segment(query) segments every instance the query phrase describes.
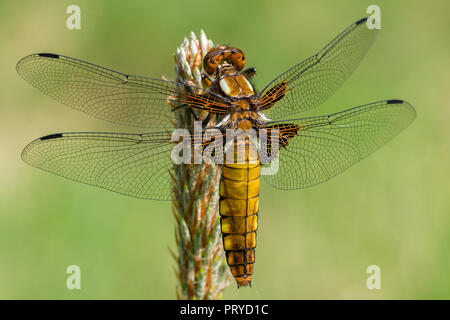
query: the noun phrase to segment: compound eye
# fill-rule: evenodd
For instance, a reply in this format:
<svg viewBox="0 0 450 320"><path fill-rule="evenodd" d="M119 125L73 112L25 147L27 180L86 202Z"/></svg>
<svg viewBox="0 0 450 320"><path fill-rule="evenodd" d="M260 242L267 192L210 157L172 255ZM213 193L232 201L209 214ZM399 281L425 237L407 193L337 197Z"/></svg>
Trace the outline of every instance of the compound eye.
<svg viewBox="0 0 450 320"><path fill-rule="evenodd" d="M215 72L219 63L217 57L212 57L208 59L205 59L204 64L204 68L207 73L211 75L212 74Z"/></svg>
<svg viewBox="0 0 450 320"><path fill-rule="evenodd" d="M238 53L234 53L231 60L232 60L232 63L237 70L242 70L245 65L245 58L244 54L241 53L243 52L236 52Z"/></svg>
<svg viewBox="0 0 450 320"><path fill-rule="evenodd" d="M205 71L209 74L213 74L216 69L216 66L212 63L208 63L204 65Z"/></svg>

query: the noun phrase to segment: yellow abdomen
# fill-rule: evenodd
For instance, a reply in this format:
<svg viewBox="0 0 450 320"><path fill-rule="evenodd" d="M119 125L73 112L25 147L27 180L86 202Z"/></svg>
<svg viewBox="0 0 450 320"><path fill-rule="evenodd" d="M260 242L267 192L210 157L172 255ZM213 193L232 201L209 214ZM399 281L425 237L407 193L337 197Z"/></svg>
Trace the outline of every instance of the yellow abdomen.
<svg viewBox="0 0 450 320"><path fill-rule="evenodd" d="M260 163L258 154L250 141L246 137L243 147L245 147L245 156L240 163L224 163L223 168L222 177L220 185L220 204L221 228L223 239L223 244L229 267L239 286L245 286L251 284L251 277L253 273L253 265L255 261L256 236L259 200L260 170Z"/></svg>

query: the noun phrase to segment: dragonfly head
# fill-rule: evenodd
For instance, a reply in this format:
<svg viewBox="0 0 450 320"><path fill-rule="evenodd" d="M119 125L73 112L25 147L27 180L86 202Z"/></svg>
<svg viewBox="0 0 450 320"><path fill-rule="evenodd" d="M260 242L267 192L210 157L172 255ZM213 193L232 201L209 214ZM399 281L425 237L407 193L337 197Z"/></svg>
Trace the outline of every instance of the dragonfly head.
<svg viewBox="0 0 450 320"><path fill-rule="evenodd" d="M217 71L219 66L224 62L228 62L236 71L240 71L244 68L246 61L244 53L240 49L226 46L219 46L209 51L205 56L203 60L203 65L204 69L207 74L212 75Z"/></svg>

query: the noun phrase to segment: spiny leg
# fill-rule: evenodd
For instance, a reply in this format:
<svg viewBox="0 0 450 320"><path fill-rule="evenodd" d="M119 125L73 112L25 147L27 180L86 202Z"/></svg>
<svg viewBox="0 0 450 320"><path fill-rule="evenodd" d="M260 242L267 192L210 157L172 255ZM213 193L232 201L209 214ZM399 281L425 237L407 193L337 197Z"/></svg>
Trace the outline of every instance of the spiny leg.
<svg viewBox="0 0 450 320"><path fill-rule="evenodd" d="M256 73L256 68L255 68L251 67L253 68L248 68L242 71L240 74L246 78L248 80L253 77Z"/></svg>

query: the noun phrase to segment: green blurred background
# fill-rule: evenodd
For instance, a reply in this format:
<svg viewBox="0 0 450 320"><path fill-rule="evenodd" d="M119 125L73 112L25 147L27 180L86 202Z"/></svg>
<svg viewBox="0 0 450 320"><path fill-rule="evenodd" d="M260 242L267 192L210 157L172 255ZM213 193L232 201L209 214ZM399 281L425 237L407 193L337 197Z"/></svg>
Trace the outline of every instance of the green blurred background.
<svg viewBox="0 0 450 320"><path fill-rule="evenodd" d="M156 77L173 77L172 53L187 34L203 29L214 42L234 45L245 51L249 65L257 67L256 85L260 88L282 71L315 53L351 23L366 15L366 7L375 3L381 7L382 30L360 67L337 93L313 113L319 115L387 98L402 98L416 106L418 117L412 126L379 151L332 180L307 190L291 191L276 190L264 183L262 187L257 255L253 288L236 289L234 282L225 291L224 298L242 299L361 299L450 298L450 126L450 40L449 1L437 1L310 1L102 1L73 0L69 1L0 1L1 76L0 95L0 299L92 299L171 299L175 297L174 263L168 248L174 248L174 224L170 203L135 199L70 181L28 166L20 159L20 152L32 139L55 132L100 130L136 132L135 128L117 127L61 105L35 89L16 74L15 65L20 58L34 52L60 53L128 73ZM82 290L66 290L66 267L72 264L80 265L82 272ZM71 3L81 6L82 30L68 30L66 9ZM381 267L381 290L368 291L366 268L373 264Z"/></svg>

